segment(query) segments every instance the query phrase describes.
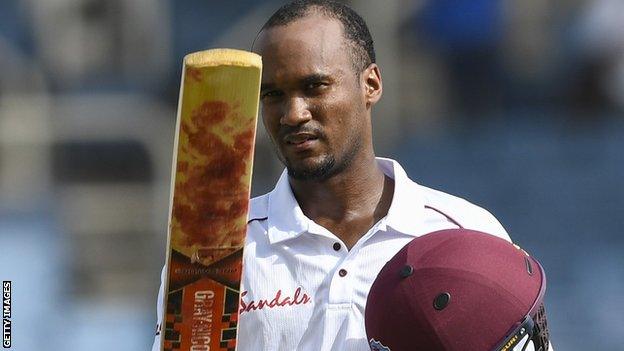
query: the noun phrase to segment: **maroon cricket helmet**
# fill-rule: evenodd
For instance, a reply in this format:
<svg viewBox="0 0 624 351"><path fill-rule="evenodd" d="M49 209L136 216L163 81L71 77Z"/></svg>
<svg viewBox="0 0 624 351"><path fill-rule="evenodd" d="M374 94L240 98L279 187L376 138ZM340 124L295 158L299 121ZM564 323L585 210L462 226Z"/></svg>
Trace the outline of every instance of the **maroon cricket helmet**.
<svg viewBox="0 0 624 351"><path fill-rule="evenodd" d="M546 282L544 271L538 261L528 255L525 251L505 240L489 234L465 229L451 229L438 231L416 238L404 247L383 267L372 286L368 297L365 314L366 333L372 350L399 351L512 351L521 340L526 344L532 339L535 350L548 350L548 333L543 305Z"/></svg>

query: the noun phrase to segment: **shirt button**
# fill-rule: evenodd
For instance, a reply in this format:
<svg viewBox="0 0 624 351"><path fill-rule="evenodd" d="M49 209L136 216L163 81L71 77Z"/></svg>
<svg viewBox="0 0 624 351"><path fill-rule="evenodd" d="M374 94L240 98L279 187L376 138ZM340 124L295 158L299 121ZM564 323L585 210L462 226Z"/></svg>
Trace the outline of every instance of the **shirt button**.
<svg viewBox="0 0 624 351"><path fill-rule="evenodd" d="M344 269L340 269L339 272L339 276L343 277L347 275L347 271Z"/></svg>
<svg viewBox="0 0 624 351"><path fill-rule="evenodd" d="M335 251L339 251L341 248L341 244L337 242L333 244L333 248Z"/></svg>

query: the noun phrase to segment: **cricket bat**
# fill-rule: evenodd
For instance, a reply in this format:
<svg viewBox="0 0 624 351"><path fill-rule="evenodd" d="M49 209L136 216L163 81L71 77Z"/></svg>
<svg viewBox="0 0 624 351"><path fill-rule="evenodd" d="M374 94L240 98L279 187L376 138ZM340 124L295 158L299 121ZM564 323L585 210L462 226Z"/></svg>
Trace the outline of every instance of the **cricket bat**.
<svg viewBox="0 0 624 351"><path fill-rule="evenodd" d="M242 252L245 239L258 108L262 63L259 55L245 51L229 49L215 49L188 54L184 59L177 116L169 216L167 254L167 277L165 285L162 351L182 350L187 351L223 350L234 351L236 344L239 298L242 267Z"/></svg>

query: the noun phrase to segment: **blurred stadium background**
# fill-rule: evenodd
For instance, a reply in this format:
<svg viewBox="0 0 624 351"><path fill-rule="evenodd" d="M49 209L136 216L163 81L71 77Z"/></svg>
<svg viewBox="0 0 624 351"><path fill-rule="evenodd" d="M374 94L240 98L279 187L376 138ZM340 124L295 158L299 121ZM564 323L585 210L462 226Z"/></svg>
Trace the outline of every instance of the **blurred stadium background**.
<svg viewBox="0 0 624 351"><path fill-rule="evenodd" d="M164 256L173 134L182 56L186 53L212 47L248 48L260 26L283 1L133 0L0 0L0 248L0 277L13 282L13 350L148 350L152 342L156 318L155 303ZM348 2L367 19L374 37L385 85L384 99L375 112L376 152L399 159L417 182L467 198L495 213L516 241L544 263L548 276L547 306L552 337L557 350L621 350L624 343L624 115L624 0L353 0ZM270 190L281 168L260 125L254 175L254 195Z"/></svg>

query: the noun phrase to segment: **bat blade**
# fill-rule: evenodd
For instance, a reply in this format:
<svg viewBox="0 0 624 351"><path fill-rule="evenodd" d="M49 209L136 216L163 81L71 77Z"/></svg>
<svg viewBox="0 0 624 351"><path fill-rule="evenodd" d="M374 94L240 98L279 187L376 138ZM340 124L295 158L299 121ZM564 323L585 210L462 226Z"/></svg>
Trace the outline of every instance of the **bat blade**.
<svg viewBox="0 0 624 351"><path fill-rule="evenodd" d="M172 175L167 253L167 273L163 325L164 336L161 350L235 350L242 262L242 252L245 236L250 193L252 164L257 120L262 63L260 56L246 51L227 49L215 49L188 54L184 59L177 118Z"/></svg>

